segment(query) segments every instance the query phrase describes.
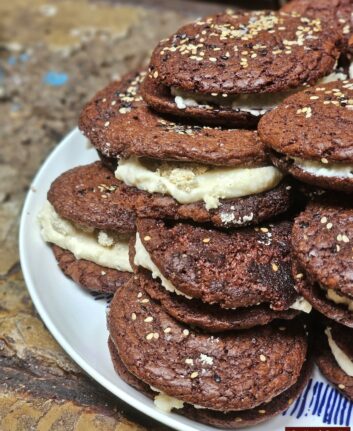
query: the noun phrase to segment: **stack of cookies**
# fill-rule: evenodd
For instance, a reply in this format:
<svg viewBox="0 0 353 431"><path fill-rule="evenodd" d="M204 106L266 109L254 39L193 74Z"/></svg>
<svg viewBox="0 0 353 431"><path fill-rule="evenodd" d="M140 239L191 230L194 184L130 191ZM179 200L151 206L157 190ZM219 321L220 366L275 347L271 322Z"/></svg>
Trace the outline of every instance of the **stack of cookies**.
<svg viewBox="0 0 353 431"><path fill-rule="evenodd" d="M219 428L236 428L257 424L287 409L304 388L312 370L308 344L308 315L313 307L338 324L327 325L328 343L336 343L353 361L352 352L346 349L349 328L338 337L340 324L353 326L352 250L353 226L351 194L353 190L353 110L353 84L336 66L343 49L343 30L332 21L293 13L257 11L218 14L185 26L155 47L148 69L133 72L103 89L85 106L80 117L80 128L97 150L101 161L73 169L61 175L50 187L47 202L39 217L43 238L53 245L53 251L63 272L84 288L97 292L114 293L108 317L109 346L115 369L122 379L154 400L158 408L179 413ZM319 365L330 379L329 366L328 349L317 355ZM333 204L328 189L345 193L345 199L335 196ZM316 200L303 207L313 195ZM326 229L323 240L319 229ZM315 330L323 335L320 324ZM340 237L338 248L332 245Z"/></svg>

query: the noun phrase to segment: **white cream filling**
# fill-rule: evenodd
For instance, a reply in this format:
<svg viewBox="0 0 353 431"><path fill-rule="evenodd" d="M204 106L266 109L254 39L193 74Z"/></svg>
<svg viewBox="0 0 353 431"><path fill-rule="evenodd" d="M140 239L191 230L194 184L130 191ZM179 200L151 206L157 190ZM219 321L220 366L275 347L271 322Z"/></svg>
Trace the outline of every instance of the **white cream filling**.
<svg viewBox="0 0 353 431"><path fill-rule="evenodd" d="M115 176L129 186L133 186L150 193L158 193L170 195L180 203L185 204L200 201L204 201L207 210L219 207L219 199L234 198L260 193L274 188L281 180L283 176L279 170L273 166L247 168L241 167L235 168L227 167L221 168L189 163L175 162L166 162L154 161L154 168L149 168L146 164L142 164L140 159L136 157L131 157L127 159L121 159L115 172Z"/></svg>
<svg viewBox="0 0 353 431"><path fill-rule="evenodd" d="M353 179L353 164L337 163L325 163L319 161L300 159L302 158L293 158L295 165L302 169L304 171L312 175L318 176L329 177L336 177L340 178ZM322 159L325 161L327 159Z"/></svg>
<svg viewBox="0 0 353 431"><path fill-rule="evenodd" d="M247 94L227 95L226 97L218 94L214 96L184 91L179 88L171 87L171 93L174 97L175 105L176 103L178 109L185 109L188 107L196 107L211 108L210 104L232 109L238 111L248 112L255 116L263 115L268 111L274 108L279 104L287 97L305 88L306 87L300 87L296 89L273 93ZM342 73L333 73L317 81L317 84L322 84L337 80L343 80L348 77Z"/></svg>
<svg viewBox="0 0 353 431"><path fill-rule="evenodd" d="M329 345L332 353L335 358L336 361L339 366L348 376L353 377L353 361L347 356L343 350L339 348L339 347L334 340L332 336L331 329L330 327L326 327L325 333L327 336Z"/></svg>
<svg viewBox="0 0 353 431"><path fill-rule="evenodd" d="M123 271L133 272L129 260L129 253L128 238L110 234L104 231L84 230L80 229L72 223L60 217L51 204L47 201L38 216L38 220L41 231L41 235L43 239L73 253L76 259L84 259L105 267Z"/></svg>
<svg viewBox="0 0 353 431"><path fill-rule="evenodd" d="M159 278L163 287L168 291L185 297L191 300L191 297L186 295L178 290L169 280L164 277L158 268L153 262L149 254L143 244L140 237L139 233L136 233L135 250L134 263L136 266L140 266L152 272L152 277L155 279Z"/></svg>
<svg viewBox="0 0 353 431"><path fill-rule="evenodd" d="M312 311L312 306L305 298L301 297L299 297L290 307L290 308L304 312L308 314Z"/></svg>
<svg viewBox="0 0 353 431"><path fill-rule="evenodd" d="M352 79L353 77L353 62L351 62L349 68L349 72L348 74L350 79Z"/></svg>
<svg viewBox="0 0 353 431"><path fill-rule="evenodd" d="M326 292L326 297L330 300L337 304L345 305L347 306L349 311L353 311L353 300L347 297L336 293L335 290L331 289L328 289Z"/></svg>
<svg viewBox="0 0 353 431"><path fill-rule="evenodd" d="M180 409L184 407L184 402L174 397L169 396L163 392L159 392L159 394L154 397L154 403L156 407L160 410L164 412L169 413L174 409ZM156 391L158 390L152 389Z"/></svg>

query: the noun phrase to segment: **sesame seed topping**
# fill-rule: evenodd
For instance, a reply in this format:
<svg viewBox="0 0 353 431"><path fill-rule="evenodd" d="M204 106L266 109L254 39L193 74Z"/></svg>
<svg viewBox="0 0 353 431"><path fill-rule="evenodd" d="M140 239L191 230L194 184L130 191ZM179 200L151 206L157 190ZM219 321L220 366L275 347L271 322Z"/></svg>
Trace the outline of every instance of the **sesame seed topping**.
<svg viewBox="0 0 353 431"><path fill-rule="evenodd" d="M183 334L184 336L188 336L190 332L189 331L188 329L184 329L183 332Z"/></svg>
<svg viewBox="0 0 353 431"><path fill-rule="evenodd" d="M260 230L261 232L265 233L269 232L269 229L265 227L261 227Z"/></svg>
<svg viewBox="0 0 353 431"><path fill-rule="evenodd" d="M151 237L148 235L147 234L144 238L145 241L147 241L151 240Z"/></svg>
<svg viewBox="0 0 353 431"><path fill-rule="evenodd" d="M329 163L327 159L325 158L321 158L321 162L324 164L328 164Z"/></svg>
<svg viewBox="0 0 353 431"><path fill-rule="evenodd" d="M106 121L104 125L105 127L109 126L110 122L108 121Z"/></svg>
<svg viewBox="0 0 353 431"><path fill-rule="evenodd" d="M141 302L142 303L149 303L150 302L148 298L144 298L146 299L142 299Z"/></svg>
<svg viewBox="0 0 353 431"><path fill-rule="evenodd" d="M266 362L267 359L265 355L261 354L260 357L260 361L262 362Z"/></svg>
<svg viewBox="0 0 353 431"><path fill-rule="evenodd" d="M329 231L333 226L333 224L332 223L328 223L326 226L326 227Z"/></svg>
<svg viewBox="0 0 353 431"><path fill-rule="evenodd" d="M148 323L153 321L154 320L152 316L150 316L146 318L145 317L144 322Z"/></svg>
<svg viewBox="0 0 353 431"><path fill-rule="evenodd" d="M338 388L342 390L345 389L345 385L341 384L340 385L339 383Z"/></svg>
<svg viewBox="0 0 353 431"><path fill-rule="evenodd" d="M196 370L195 372L191 373L190 378L193 379L197 378L199 374Z"/></svg>
<svg viewBox="0 0 353 431"><path fill-rule="evenodd" d="M265 410L258 410L258 413L263 414L267 413L266 412Z"/></svg>
<svg viewBox="0 0 353 431"><path fill-rule="evenodd" d="M203 243L209 243L210 242L210 238L204 238L203 241Z"/></svg>
<svg viewBox="0 0 353 431"><path fill-rule="evenodd" d="M154 333L152 332L148 334L147 333L146 338L148 340L152 340L154 336Z"/></svg>
<svg viewBox="0 0 353 431"><path fill-rule="evenodd" d="M322 217L320 221L322 224L326 224L327 222L327 217L323 216L325 217Z"/></svg>
<svg viewBox="0 0 353 431"><path fill-rule="evenodd" d="M192 358L187 358L186 360L185 358L185 363L189 365L193 365L194 362Z"/></svg>
<svg viewBox="0 0 353 431"><path fill-rule="evenodd" d="M271 267L272 265L272 270L275 272L277 272L279 268L277 264L273 263L272 263Z"/></svg>
<svg viewBox="0 0 353 431"><path fill-rule="evenodd" d="M131 318L134 322L135 321L137 317L135 313L134 312L131 314Z"/></svg>
<svg viewBox="0 0 353 431"><path fill-rule="evenodd" d="M171 332L171 328L169 327L168 327L164 329L164 333L170 333Z"/></svg>

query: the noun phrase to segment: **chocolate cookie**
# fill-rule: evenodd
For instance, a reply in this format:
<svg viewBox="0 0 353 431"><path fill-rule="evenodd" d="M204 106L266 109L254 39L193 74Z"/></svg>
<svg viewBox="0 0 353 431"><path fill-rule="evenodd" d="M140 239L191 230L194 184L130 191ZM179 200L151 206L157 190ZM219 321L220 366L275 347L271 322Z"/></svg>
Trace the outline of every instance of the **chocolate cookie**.
<svg viewBox="0 0 353 431"><path fill-rule="evenodd" d="M305 84L313 84L326 75L330 74L339 55L338 44L342 38L331 24L322 25L320 20L301 17L297 14L290 14L265 11L249 12L237 12L214 15L184 26L169 38L161 41L152 54L148 76L142 86L143 97L153 108L162 112L191 117L204 121L224 123L226 121L240 125L253 125L263 113L278 103L285 96L279 93L298 88Z"/></svg>
<svg viewBox="0 0 353 431"><path fill-rule="evenodd" d="M159 272L163 276L162 283L167 289L174 289L186 295L210 304L218 304L224 308L233 308L254 306L260 304L266 304L276 311L287 310L295 301L297 297L291 275L290 243L291 223L286 221L259 227L242 229L228 233L179 223L170 227L160 220L141 219L137 221L138 236L136 243L136 253L135 262L152 271L151 264L146 262L144 255L146 252Z"/></svg>
<svg viewBox="0 0 353 431"><path fill-rule="evenodd" d="M260 305L232 310L223 309L216 304L208 305L197 299L188 299L181 295L177 295L169 292L156 281L150 278L141 278L141 286L148 294L153 299L159 303L166 312L177 320L188 325L199 327L212 333L233 330L247 329L252 327L265 325L276 319L290 320L297 316L299 311L293 309L281 311L275 311L265 305Z"/></svg>
<svg viewBox="0 0 353 431"><path fill-rule="evenodd" d="M271 400L289 388L297 382L306 356L307 348L306 336L300 323L271 325L215 337L189 329L169 316L160 306L145 293L140 290L139 275L117 292L112 300L108 321L110 335L127 369L138 378L168 395L192 404L223 412L251 409Z"/></svg>
<svg viewBox="0 0 353 431"><path fill-rule="evenodd" d="M300 266L296 260L293 260L293 276L296 280L296 289L313 307L315 309L325 316L345 326L353 328L353 314L346 305L341 304L337 304L327 297L327 290L323 289L318 283L309 280L307 274L304 269Z"/></svg>
<svg viewBox="0 0 353 431"><path fill-rule="evenodd" d="M135 215L142 217L191 220L200 223L211 223L217 226L226 228L243 226L249 224L256 224L287 211L291 205L293 193L289 184L283 181L275 188L266 192L240 198L221 200L220 206L216 209L206 210L204 203L180 204L172 197L156 193L152 194L127 186L115 178L111 171L98 161L88 165L77 167L64 173L53 182L48 194L48 199L61 216L84 226L90 226L102 229L110 229L121 232L131 232L135 230Z"/></svg>
<svg viewBox="0 0 353 431"><path fill-rule="evenodd" d="M350 399L353 400L353 376L346 373L346 372L340 365L334 355L334 352L329 344L329 337L331 337L331 343L333 341L340 351L344 353L348 360L353 364L353 357L352 342L353 330L343 326L336 324L333 322L327 322L321 329L321 330L315 337L315 360L320 370L327 379L338 388L337 389Z"/></svg>
<svg viewBox="0 0 353 431"><path fill-rule="evenodd" d="M353 222L353 210L350 202L334 202L327 199L319 202L312 202L295 220L293 227L292 239L293 253L298 263L298 273L304 272L307 281L304 285L318 285L326 299L330 303L332 308L345 311L344 316L350 315L353 322L353 285L352 262ZM300 289L310 290L311 294L315 294L312 287L301 286ZM300 283L301 277L296 274L295 278Z"/></svg>
<svg viewBox="0 0 353 431"><path fill-rule="evenodd" d="M96 229L107 229L122 233L132 233L135 229L135 213L130 202L124 200L125 196L121 182L116 179L111 171L105 168L99 161L88 165L76 167L63 173L52 183L48 193L48 199L60 216L73 222L80 226L89 227Z"/></svg>
<svg viewBox="0 0 353 431"><path fill-rule="evenodd" d="M91 141L95 148L105 156L111 158L137 156L165 160L188 161L217 166L260 166L267 163L264 148L255 131L215 128L180 123L160 116L148 108L145 102L141 100L139 87L144 77L144 73L130 73L121 80L110 84L96 95L84 108L80 117L80 128Z"/></svg>
<svg viewBox="0 0 353 431"><path fill-rule="evenodd" d="M353 193L353 79L328 83L307 89L288 98L275 109L264 116L261 120L258 127L260 138L273 150L272 157L273 163L286 172L290 173L301 181L321 187Z"/></svg>
<svg viewBox="0 0 353 431"><path fill-rule="evenodd" d="M119 288L129 281L132 275L131 273L104 267L88 260L80 259L76 259L72 253L57 246L53 245L52 248L56 259L61 270L69 277L78 284L85 289L93 292L108 293L114 293Z"/></svg>
<svg viewBox="0 0 353 431"><path fill-rule="evenodd" d="M353 34L353 23L352 19L353 9L353 0L293 0L283 6L281 10L288 13L296 12L304 16L311 18L318 18L322 20L333 21L342 34L343 40L343 45L344 53L349 54L350 58L352 54Z"/></svg>
<svg viewBox="0 0 353 431"><path fill-rule="evenodd" d="M312 365L311 360L307 360L304 364L298 380L294 385L271 401L252 410L223 413L205 409L198 409L190 405L185 405L182 409L174 410L178 413L205 424L225 429L236 429L255 425L265 421L287 409L299 395L303 390L309 379L312 369ZM156 397L156 393L146 384L130 373L122 361L116 348L111 338L108 339L108 345L115 370L121 379L150 398Z"/></svg>

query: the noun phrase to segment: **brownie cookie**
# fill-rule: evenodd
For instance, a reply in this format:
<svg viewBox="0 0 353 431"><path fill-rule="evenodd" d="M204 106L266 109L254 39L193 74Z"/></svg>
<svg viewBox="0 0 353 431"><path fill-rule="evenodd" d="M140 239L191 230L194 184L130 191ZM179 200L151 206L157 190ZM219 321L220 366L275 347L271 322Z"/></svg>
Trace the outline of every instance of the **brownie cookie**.
<svg viewBox="0 0 353 431"><path fill-rule="evenodd" d="M217 304L224 308L250 307L261 304L266 304L276 311L287 310L297 299L291 272L290 243L291 223L286 221L259 227L242 229L228 233L179 223L168 227L162 220L141 219L137 221L138 234L136 238L134 263L152 271L154 277L159 277L165 289L194 298L198 298L209 304Z"/></svg>
<svg viewBox="0 0 353 431"><path fill-rule="evenodd" d="M112 173L99 162L96 162L88 165L76 167L65 172L61 175L52 183L48 193L48 199L60 216L73 222L80 226L89 227L96 229L107 229L117 231L123 233L130 233L135 231L135 214L132 207L128 202L124 202L123 197L120 192L121 182L116 179Z"/></svg>
<svg viewBox="0 0 353 431"><path fill-rule="evenodd" d="M352 345L353 330L329 321L327 321L315 338L315 360L320 370L329 381L337 387L337 389L350 399L353 400L353 350Z"/></svg>
<svg viewBox="0 0 353 431"><path fill-rule="evenodd" d="M115 291L129 281L131 277L131 273L104 267L88 260L80 259L76 259L74 255L69 251L57 246L53 245L52 249L59 266L66 276L70 278L79 285L85 289L93 292L106 293L115 293Z"/></svg>
<svg viewBox="0 0 353 431"><path fill-rule="evenodd" d="M325 303L329 302L330 310L322 305L315 305L312 299L307 299L324 314L335 320L339 317L332 314L336 310L346 320L348 315L353 322L353 284L352 261L353 221L353 210L350 203L330 201L326 198L318 202L313 202L296 218L293 226L292 239L293 253L297 262L296 277L299 290L306 296L315 294L318 288L322 291L318 299L325 297ZM344 323L341 316L340 322Z"/></svg>
<svg viewBox="0 0 353 431"><path fill-rule="evenodd" d="M268 164L263 145L255 131L216 128L179 123L160 116L148 108L139 95L139 87L144 77L144 73L129 73L120 81L109 84L106 88L98 93L84 108L80 117L80 128L96 148L104 157L105 163L108 158L146 157L163 160L189 161L216 166L260 166Z"/></svg>
<svg viewBox="0 0 353 431"><path fill-rule="evenodd" d="M148 76L142 85L142 94L147 103L159 111L217 123L217 117L222 124L226 121L244 126L252 125L257 122L258 118L284 98L287 92L307 84L314 84L321 78L331 73L339 54L338 46L342 37L331 24L322 25L320 19L301 18L297 13L290 14L265 11L249 12L237 11L233 13L224 13L208 17L184 26L169 38L161 41L152 54Z"/></svg>
<svg viewBox="0 0 353 431"><path fill-rule="evenodd" d="M53 182L47 197L55 209L62 217L73 220L79 225L130 233L134 231L136 214L140 217L192 220L199 223L211 223L217 226L229 228L250 224L256 224L287 211L291 205L293 197L293 193L290 185L283 181L276 187L266 192L240 198L230 199L222 199L218 208L207 210L203 202L198 202L190 204L179 204L176 200L169 196L156 193L148 193L126 185L114 177L111 171L99 162L74 168L64 173Z"/></svg>
<svg viewBox="0 0 353 431"><path fill-rule="evenodd" d="M279 106L261 119L258 129L260 137L273 151L271 158L275 165L304 182L325 188L348 192L353 192L353 80L346 80L333 82L307 89L288 98Z"/></svg>
<svg viewBox="0 0 353 431"><path fill-rule="evenodd" d="M289 13L296 12L304 16L311 18L317 18L328 21L330 20L334 22L337 27L341 31L343 39L343 52L351 57L353 52L352 50L353 40L353 22L352 18L353 10L353 0L293 0L282 7L281 11Z"/></svg>
<svg viewBox="0 0 353 431"><path fill-rule="evenodd" d="M309 379L312 369L312 360L307 360L304 364L301 373L297 382L287 390L273 399L273 400L252 410L248 410L226 413L213 411L208 409L199 409L187 404L182 408L173 411L205 424L225 429L236 429L255 425L265 421L287 409L299 395L303 390ZM122 361L116 348L111 338L109 338L108 345L115 370L122 380L145 395L150 398L154 398L157 394L149 386L130 373Z"/></svg>
<svg viewBox="0 0 353 431"><path fill-rule="evenodd" d="M219 306L215 304L211 305L203 303L200 299L188 299L181 295L177 295L166 290L159 282L148 277L140 279L142 289L146 291L150 297L159 303L165 311L177 320L189 325L198 327L213 333L232 330L248 329L257 326L265 325L276 319L290 320L297 316L299 311L293 309L281 311L275 311L265 305L260 305L232 310L223 309Z"/></svg>
<svg viewBox="0 0 353 431"><path fill-rule="evenodd" d="M138 378L162 392L181 401L222 412L251 409L272 400L297 382L307 354L307 340L300 322L282 325L271 325L215 337L197 332L174 320L159 305L140 289L139 276L134 276L130 282L116 292L111 305L108 321L110 335L127 369Z"/></svg>

